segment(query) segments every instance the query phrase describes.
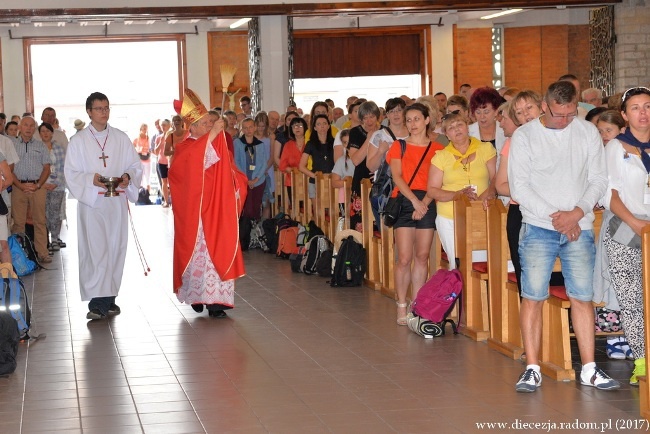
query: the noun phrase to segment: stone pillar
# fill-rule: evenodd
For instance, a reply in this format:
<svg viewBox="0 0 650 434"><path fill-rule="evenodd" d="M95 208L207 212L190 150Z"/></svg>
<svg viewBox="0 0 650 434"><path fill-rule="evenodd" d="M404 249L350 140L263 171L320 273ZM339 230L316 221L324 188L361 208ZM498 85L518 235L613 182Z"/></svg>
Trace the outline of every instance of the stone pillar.
<svg viewBox="0 0 650 434"><path fill-rule="evenodd" d="M428 53L432 60L432 89L428 90L432 96L438 92L443 92L449 97L457 92L454 83L454 63L453 40L453 22L450 23L446 22L444 26L439 27L435 25L431 26L431 43L432 51Z"/></svg>
<svg viewBox="0 0 650 434"><path fill-rule="evenodd" d="M617 37L615 63L615 80L617 92L621 92L631 87L650 85L650 3L646 0L624 0L620 3L615 5L615 32Z"/></svg>
<svg viewBox="0 0 650 434"><path fill-rule="evenodd" d="M288 67L287 16L262 16L259 18L261 41L261 110L267 111L274 110L283 113L289 101Z"/></svg>

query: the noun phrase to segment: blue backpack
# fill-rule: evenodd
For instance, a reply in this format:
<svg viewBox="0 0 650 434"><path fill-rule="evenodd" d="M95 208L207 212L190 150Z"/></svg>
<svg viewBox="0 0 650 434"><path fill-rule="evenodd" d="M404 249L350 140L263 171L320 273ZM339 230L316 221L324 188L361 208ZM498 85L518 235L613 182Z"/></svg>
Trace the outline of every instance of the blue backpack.
<svg viewBox="0 0 650 434"><path fill-rule="evenodd" d="M8 312L16 322L20 340L29 339L28 333L30 328L31 320L31 310L29 306L29 300L26 294L22 280L17 276L11 268L11 264L5 263L0 265L0 276L2 279L3 285L0 291L0 312Z"/></svg>
<svg viewBox="0 0 650 434"><path fill-rule="evenodd" d="M22 240L28 237L24 235L13 234L8 238L8 242L13 264L17 275L21 277L31 274L38 269L38 264L29 258L23 247Z"/></svg>

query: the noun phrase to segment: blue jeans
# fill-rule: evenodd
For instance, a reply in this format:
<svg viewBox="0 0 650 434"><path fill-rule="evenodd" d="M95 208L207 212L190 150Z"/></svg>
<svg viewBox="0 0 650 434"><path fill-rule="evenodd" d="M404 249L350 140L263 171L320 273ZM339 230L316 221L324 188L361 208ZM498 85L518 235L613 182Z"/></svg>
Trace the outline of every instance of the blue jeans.
<svg viewBox="0 0 650 434"><path fill-rule="evenodd" d="M556 231L542 228L524 223L521 228L519 242L519 252L521 267L521 285L522 297L535 301L541 301L547 299L549 295L549 282L556 257L560 257L567 295L576 300L588 302L592 300L593 292L593 275L595 260L594 230L583 230L576 241L570 242L566 236Z"/></svg>

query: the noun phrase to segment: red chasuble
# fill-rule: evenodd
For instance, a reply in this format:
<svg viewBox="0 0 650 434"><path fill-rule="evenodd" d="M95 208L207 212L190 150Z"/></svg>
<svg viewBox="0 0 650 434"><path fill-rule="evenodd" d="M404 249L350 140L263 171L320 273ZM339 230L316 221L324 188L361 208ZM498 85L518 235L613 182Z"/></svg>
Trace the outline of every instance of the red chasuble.
<svg viewBox="0 0 650 434"><path fill-rule="evenodd" d="M169 183L173 193L174 235L173 286L175 294L182 285L182 276L190 263L198 237L199 220L201 220L210 257L221 279L228 280L239 278L245 274L244 264L239 239L238 221L247 193L247 177L237 169L227 143L231 136L224 132L217 135L212 144L207 143L208 133L198 139L188 138L176 146L173 162L169 170ZM212 145L220 160L215 164L204 170L204 161L206 146Z"/></svg>

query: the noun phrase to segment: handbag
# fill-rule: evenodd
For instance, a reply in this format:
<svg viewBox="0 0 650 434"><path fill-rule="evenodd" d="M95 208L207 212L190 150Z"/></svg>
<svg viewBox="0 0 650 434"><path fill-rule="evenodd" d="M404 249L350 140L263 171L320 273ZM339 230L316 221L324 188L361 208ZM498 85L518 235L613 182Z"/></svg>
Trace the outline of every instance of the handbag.
<svg viewBox="0 0 650 434"><path fill-rule="evenodd" d="M616 215L613 215L609 222L608 227L611 239L630 248L641 249L641 237L634 232L621 218ZM635 215L635 217L647 219L647 216L643 216Z"/></svg>
<svg viewBox="0 0 650 434"><path fill-rule="evenodd" d="M404 196L399 192L397 197L390 197L384 208L384 212L383 214L384 220L384 224L388 227L392 227L396 222L398 218L401 211L402 204Z"/></svg>
<svg viewBox="0 0 650 434"><path fill-rule="evenodd" d="M387 203L384 208L384 224L388 227L392 227L396 222L401 212L402 204L404 197L401 192L395 197L390 197ZM408 183L409 189L419 169L431 146L432 142L429 143L416 168ZM404 141L400 139L400 142Z"/></svg>

